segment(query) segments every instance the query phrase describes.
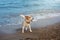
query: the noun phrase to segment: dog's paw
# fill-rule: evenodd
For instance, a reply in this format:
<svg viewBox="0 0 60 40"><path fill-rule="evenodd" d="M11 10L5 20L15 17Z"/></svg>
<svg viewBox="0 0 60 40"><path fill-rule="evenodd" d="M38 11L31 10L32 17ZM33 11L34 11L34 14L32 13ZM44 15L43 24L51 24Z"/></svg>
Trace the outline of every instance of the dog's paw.
<svg viewBox="0 0 60 40"><path fill-rule="evenodd" d="M32 30L29 31L32 32Z"/></svg>

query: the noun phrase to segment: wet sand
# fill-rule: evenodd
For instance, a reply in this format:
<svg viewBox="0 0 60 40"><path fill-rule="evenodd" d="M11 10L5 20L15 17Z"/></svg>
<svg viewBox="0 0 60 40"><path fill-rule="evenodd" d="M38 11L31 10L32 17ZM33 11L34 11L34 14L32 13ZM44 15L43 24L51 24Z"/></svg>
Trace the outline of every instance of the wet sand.
<svg viewBox="0 0 60 40"><path fill-rule="evenodd" d="M32 28L33 32L31 34L29 31L25 31L25 33L21 33L21 29L17 29L15 34L8 34L0 35L0 40L60 40L60 23L56 23L52 25L47 25L46 27L34 28Z"/></svg>

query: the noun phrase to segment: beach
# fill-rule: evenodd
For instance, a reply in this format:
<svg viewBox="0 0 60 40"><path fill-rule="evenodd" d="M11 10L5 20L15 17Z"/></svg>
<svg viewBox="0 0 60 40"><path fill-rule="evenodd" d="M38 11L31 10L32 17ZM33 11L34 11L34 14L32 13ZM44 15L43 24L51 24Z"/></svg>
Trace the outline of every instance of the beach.
<svg viewBox="0 0 60 40"><path fill-rule="evenodd" d="M60 38L60 1L58 0L49 0L51 1L47 0L0 0L0 40L60 40L59 36ZM21 33L22 23L24 20L20 15L29 15L33 17L34 19L35 20L31 22L32 31L34 32L30 33L28 29L28 31L25 31L25 33Z"/></svg>
<svg viewBox="0 0 60 40"><path fill-rule="evenodd" d="M33 32L31 34L29 31L25 31L25 33L21 33L21 29L18 29L16 30L17 32L13 34L8 34L0 35L0 40L60 40L60 22L58 23L56 23L52 25L48 25L44 27L36 28L32 28Z"/></svg>

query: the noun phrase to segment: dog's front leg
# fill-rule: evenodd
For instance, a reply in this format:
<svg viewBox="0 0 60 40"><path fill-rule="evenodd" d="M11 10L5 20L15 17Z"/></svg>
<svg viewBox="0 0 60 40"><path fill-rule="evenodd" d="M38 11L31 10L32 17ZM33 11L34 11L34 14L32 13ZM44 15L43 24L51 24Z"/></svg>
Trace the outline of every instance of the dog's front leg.
<svg viewBox="0 0 60 40"><path fill-rule="evenodd" d="M32 32L31 25L29 25L29 29L31 33Z"/></svg>
<svg viewBox="0 0 60 40"><path fill-rule="evenodd" d="M24 25L22 28L22 33L24 33Z"/></svg>

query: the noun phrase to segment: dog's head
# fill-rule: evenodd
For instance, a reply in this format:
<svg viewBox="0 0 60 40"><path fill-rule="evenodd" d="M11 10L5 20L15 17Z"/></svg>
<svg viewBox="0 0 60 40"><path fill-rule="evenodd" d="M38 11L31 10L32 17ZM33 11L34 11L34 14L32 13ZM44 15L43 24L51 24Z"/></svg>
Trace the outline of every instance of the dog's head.
<svg viewBox="0 0 60 40"><path fill-rule="evenodd" d="M32 16L25 16L25 20L28 22L31 22L33 20Z"/></svg>
<svg viewBox="0 0 60 40"><path fill-rule="evenodd" d="M19 15L24 18L26 22L30 22L34 19L33 18L32 16L29 16Z"/></svg>

